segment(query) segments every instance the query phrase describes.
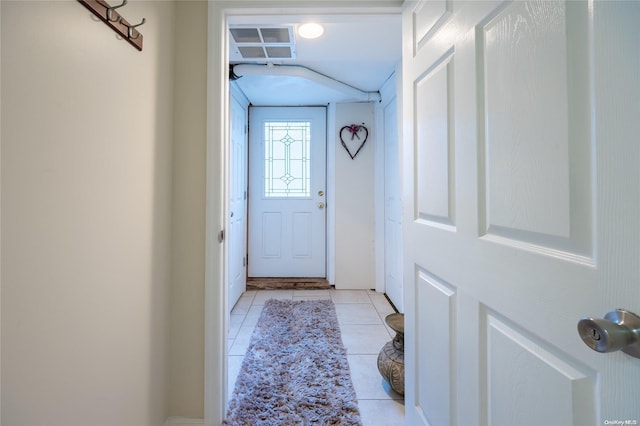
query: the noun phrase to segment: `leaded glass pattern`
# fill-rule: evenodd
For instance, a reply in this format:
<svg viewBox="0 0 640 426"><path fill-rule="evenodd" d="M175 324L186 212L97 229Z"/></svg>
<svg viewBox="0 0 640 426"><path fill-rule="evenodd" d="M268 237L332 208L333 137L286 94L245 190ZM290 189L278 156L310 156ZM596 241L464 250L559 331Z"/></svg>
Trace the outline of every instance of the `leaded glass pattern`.
<svg viewBox="0 0 640 426"><path fill-rule="evenodd" d="M307 121L296 122L288 121L268 121L264 123L265 169L264 177L265 183L264 197L310 198L310 135L311 123Z"/></svg>

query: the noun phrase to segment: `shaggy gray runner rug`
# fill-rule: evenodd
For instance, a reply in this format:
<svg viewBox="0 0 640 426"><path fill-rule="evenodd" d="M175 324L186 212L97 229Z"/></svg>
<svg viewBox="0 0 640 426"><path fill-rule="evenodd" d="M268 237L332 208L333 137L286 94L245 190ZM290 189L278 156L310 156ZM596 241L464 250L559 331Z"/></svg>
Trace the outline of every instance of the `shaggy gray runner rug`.
<svg viewBox="0 0 640 426"><path fill-rule="evenodd" d="M327 425L362 426L355 393L333 303L329 300L297 301L271 299L266 303L254 332L237 380L224 425L236 426L317 425Z"/></svg>

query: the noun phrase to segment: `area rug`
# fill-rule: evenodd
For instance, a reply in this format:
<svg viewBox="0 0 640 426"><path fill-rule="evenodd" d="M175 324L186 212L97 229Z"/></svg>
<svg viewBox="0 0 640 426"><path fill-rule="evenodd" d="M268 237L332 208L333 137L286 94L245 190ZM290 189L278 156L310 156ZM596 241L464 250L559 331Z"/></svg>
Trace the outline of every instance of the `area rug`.
<svg viewBox="0 0 640 426"><path fill-rule="evenodd" d="M253 335L238 376L224 425L241 426L261 426L336 425L351 426L362 425L347 360L333 303L329 300L297 301L270 299L265 305Z"/></svg>

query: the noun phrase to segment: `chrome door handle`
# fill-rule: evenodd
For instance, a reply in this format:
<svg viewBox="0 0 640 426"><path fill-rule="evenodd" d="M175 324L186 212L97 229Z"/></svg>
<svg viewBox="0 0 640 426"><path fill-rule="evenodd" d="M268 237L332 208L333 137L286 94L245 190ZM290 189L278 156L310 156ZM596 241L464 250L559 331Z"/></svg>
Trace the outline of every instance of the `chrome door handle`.
<svg viewBox="0 0 640 426"><path fill-rule="evenodd" d="M323 209L325 207L325 203L323 202L319 202L318 204L318 208L321 209Z"/></svg>
<svg viewBox="0 0 640 426"><path fill-rule="evenodd" d="M604 353L613 352L619 350L633 357L640 358L640 316L632 312L621 309L617 309L606 314L604 319L584 318L578 322L578 331L585 344L592 349L598 352Z"/></svg>

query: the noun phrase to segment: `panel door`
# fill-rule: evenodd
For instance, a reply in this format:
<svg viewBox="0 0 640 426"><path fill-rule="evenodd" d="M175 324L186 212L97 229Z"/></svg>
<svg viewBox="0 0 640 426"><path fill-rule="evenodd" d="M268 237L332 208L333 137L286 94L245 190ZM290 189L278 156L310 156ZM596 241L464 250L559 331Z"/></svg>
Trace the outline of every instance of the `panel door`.
<svg viewBox="0 0 640 426"><path fill-rule="evenodd" d="M412 425L569 425L636 424L640 418L640 360L620 352L601 354L585 346L575 327L582 316L601 317L617 307L640 313L640 119L640 54L640 2L560 1L525 0L521 1L406 1L403 19L403 169L406 341L406 419Z"/></svg>
<svg viewBox="0 0 640 426"><path fill-rule="evenodd" d="M235 96L231 96L231 103L230 112L231 116L230 159L230 212L228 236L229 240L228 267L228 307L230 311L246 289L246 277L247 213L247 177L248 155L248 137L247 133L248 121L247 109Z"/></svg>
<svg viewBox="0 0 640 426"><path fill-rule="evenodd" d="M250 120L249 253L249 277L326 277L326 271L326 193L326 107L251 107Z"/></svg>
<svg viewBox="0 0 640 426"><path fill-rule="evenodd" d="M397 99L395 98L384 107L385 154L384 159L384 165L385 181L384 185L385 195L385 220L384 233L385 249L384 253L385 277L385 292L399 311L403 313L402 256L402 205L401 201L400 168L398 136L398 126Z"/></svg>

